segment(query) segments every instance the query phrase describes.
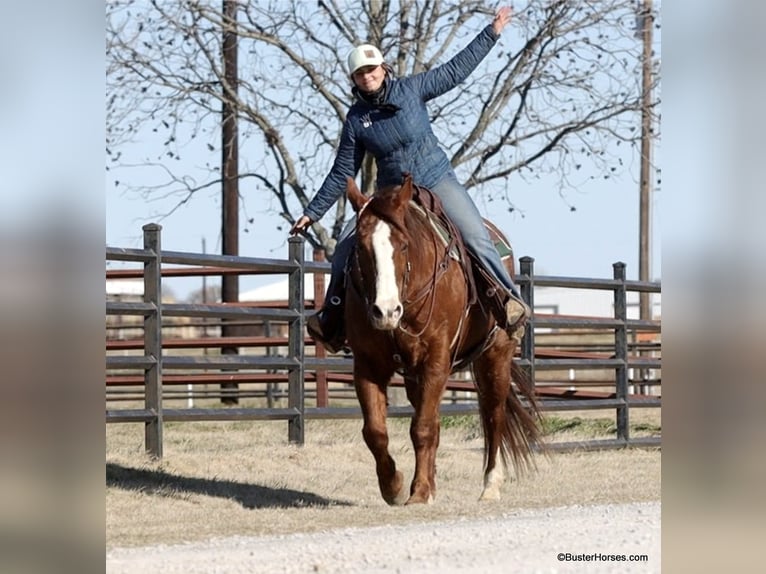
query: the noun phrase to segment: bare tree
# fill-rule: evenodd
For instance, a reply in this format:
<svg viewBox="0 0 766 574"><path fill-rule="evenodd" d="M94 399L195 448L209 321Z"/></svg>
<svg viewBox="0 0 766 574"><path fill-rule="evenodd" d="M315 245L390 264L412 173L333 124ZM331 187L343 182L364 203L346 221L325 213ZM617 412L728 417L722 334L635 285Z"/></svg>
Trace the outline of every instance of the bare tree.
<svg viewBox="0 0 766 574"><path fill-rule="evenodd" d="M152 187L135 187L134 192L145 194L177 194L179 206L204 189L221 186L220 167L214 164L221 105L226 101L240 119L241 156L240 179L257 191L242 193L244 202L256 195L261 205L268 196L288 224L295 220L329 171L347 108L352 102L344 58L353 46L366 41L378 44L399 75L421 72L447 61L492 19L491 4L477 1L366 0L362 2L279 0L241 3L236 28L240 46L238 91L226 89L221 66L221 31L227 24L218 2L107 0L107 148L111 166L156 163L168 174L165 181ZM563 1L531 0L519 10L497 46L463 85L429 104L435 130L465 186L513 205L510 177L533 178L554 171L561 191L581 185L584 170L606 178L624 169L614 146L639 144L642 101L640 38L635 35L638 0ZM179 172L175 162L185 147L199 140L210 148L209 178L198 182ZM312 227L310 242L332 254L337 237L347 216L343 199L332 214ZM164 136L153 156L134 161L122 156L123 145L148 129ZM370 171L365 171L363 185L371 186ZM656 111L659 99L654 98L650 106Z"/></svg>

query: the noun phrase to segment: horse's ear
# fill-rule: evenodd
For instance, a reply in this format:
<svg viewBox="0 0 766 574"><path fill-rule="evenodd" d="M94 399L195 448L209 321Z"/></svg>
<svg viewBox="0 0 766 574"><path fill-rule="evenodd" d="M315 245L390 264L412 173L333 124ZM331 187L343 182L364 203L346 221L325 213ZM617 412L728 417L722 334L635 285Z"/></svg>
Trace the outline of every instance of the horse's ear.
<svg viewBox="0 0 766 574"><path fill-rule="evenodd" d="M366 199L357 186L355 181L352 177L348 177L346 186L347 196L355 212L359 211L365 203Z"/></svg>
<svg viewBox="0 0 766 574"><path fill-rule="evenodd" d="M403 181L398 195L400 199L401 203L405 204L409 203L412 199L413 195L413 186L412 177L410 173L406 172L403 175Z"/></svg>

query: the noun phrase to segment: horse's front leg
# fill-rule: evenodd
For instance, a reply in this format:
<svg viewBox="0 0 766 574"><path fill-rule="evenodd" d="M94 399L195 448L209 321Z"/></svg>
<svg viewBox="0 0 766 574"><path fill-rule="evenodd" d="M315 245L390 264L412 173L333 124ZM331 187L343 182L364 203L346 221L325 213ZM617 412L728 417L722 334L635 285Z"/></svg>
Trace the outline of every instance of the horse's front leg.
<svg viewBox="0 0 766 574"><path fill-rule="evenodd" d="M383 498L390 505L404 504L406 495L402 473L396 470L396 465L388 450L389 439L386 425L387 411L386 388L388 380L380 381L379 377L373 378L364 367L364 362L357 358L354 369L354 381L356 393L360 404L363 416L363 437L376 462L376 469L380 491Z"/></svg>
<svg viewBox="0 0 766 574"><path fill-rule="evenodd" d="M436 454L439 443L440 428L439 407L449 373L431 371L418 379L407 382L408 397L415 410L410 428L410 435L415 450L416 462L415 472L407 504L432 502L436 495Z"/></svg>

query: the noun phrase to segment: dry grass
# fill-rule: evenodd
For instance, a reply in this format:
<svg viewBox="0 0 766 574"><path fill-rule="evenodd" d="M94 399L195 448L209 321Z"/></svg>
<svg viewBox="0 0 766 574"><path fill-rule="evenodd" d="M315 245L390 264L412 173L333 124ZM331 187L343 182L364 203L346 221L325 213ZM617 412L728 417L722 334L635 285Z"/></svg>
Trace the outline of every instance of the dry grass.
<svg viewBox="0 0 766 574"><path fill-rule="evenodd" d="M106 426L106 535L108 547L180 542L234 535L252 535L315 531L340 527L419 522L507 514L517 508L654 500L660 500L660 449L638 449L551 454L549 459L538 457L538 472L506 484L501 501L478 503L482 482L482 444L475 417L445 418L438 456L438 497L433 505L389 508L378 493L372 457L362 441L360 420L328 421L307 421L305 446L288 445L286 422L224 422L168 423L165 429L165 457L162 463L151 462L143 452L143 426L139 424L111 424ZM581 413L548 414L552 441L612 437L606 414ZM415 469L407 419L390 420L391 451L408 481ZM654 410L630 414L634 435L659 433L659 413Z"/></svg>

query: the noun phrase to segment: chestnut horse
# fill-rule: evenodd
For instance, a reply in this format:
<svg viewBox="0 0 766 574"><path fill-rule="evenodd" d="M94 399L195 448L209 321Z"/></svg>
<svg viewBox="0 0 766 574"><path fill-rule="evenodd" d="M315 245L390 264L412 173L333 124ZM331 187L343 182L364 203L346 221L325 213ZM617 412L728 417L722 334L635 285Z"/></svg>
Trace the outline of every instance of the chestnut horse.
<svg viewBox="0 0 766 574"><path fill-rule="evenodd" d="M351 177L347 184L347 195L357 215L355 253L351 256L346 284L346 326L348 343L354 354L353 381L364 419L363 437L375 460L380 491L387 504L430 503L436 495L435 461L440 429L440 406L449 376L462 361L472 361L484 437L484 486L480 499L498 499L510 457L517 472L532 466L532 447L540 443L539 413L533 389L513 360L516 344L474 297L472 302L462 264L448 254L449 247L425 210L412 208L413 182L407 174L402 185L381 189L370 199L362 195ZM415 474L408 493L388 449L387 414L387 386L396 371L403 375L407 396L415 411L409 428L416 459ZM512 385L512 374L519 390ZM498 467L498 452L503 461Z"/></svg>

